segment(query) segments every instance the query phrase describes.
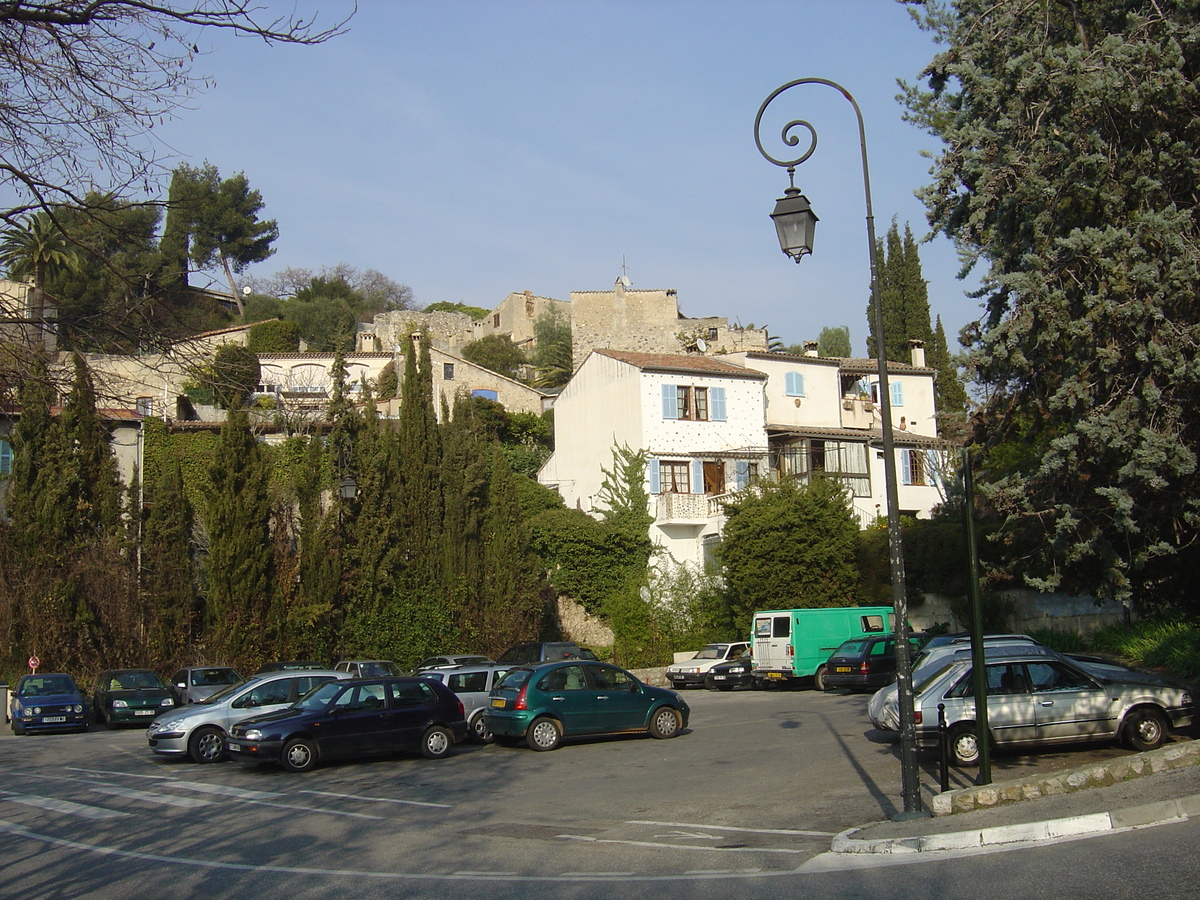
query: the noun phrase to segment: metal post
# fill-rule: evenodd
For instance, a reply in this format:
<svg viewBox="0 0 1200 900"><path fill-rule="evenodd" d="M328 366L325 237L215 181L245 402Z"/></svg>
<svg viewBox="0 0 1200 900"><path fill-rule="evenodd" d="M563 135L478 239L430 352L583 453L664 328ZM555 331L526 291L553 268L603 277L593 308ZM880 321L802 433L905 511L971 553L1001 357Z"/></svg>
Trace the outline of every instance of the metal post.
<svg viewBox="0 0 1200 900"><path fill-rule="evenodd" d="M879 273L864 124L861 110L852 95L836 82L819 78L803 78L788 83L776 89L762 104L755 122L755 139L760 152L768 161L788 169L790 176L796 166L808 158L816 147L816 133L811 124L802 120L793 120L784 127L782 137L787 146L796 146L800 141L789 132L796 127L805 127L813 140L807 151L796 159L781 161L770 156L763 148L759 133L762 115L768 105L781 93L797 85L818 84L833 88L843 95L855 110L859 132L866 206L866 217L880 397L881 435L884 463L888 539L896 638L897 676L900 726L903 812L898 818L922 816L912 683L906 587L898 496L898 477L892 428L892 414L885 345L884 319L879 294Z"/></svg>
<svg viewBox="0 0 1200 900"><path fill-rule="evenodd" d="M972 616L971 627L972 649L973 689L975 700L977 736L979 751L979 769L976 784L991 784L990 747L987 699L986 659L983 635L982 610L982 600L979 576L979 567L973 510L974 505L973 480L969 450L965 449L961 452L964 484L964 514L969 570L969 581Z"/></svg>
<svg viewBox="0 0 1200 900"><path fill-rule="evenodd" d="M948 730L945 713L945 703L938 703L939 765L939 790L943 793L949 790L949 747Z"/></svg>

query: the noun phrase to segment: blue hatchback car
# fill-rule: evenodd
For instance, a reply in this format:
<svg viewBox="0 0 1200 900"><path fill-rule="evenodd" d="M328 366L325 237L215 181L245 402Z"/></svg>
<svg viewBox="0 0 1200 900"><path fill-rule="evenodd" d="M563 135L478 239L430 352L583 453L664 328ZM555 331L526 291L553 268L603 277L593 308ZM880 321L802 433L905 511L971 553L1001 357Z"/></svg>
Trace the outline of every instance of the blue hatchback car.
<svg viewBox="0 0 1200 900"><path fill-rule="evenodd" d="M10 716L13 733L17 735L51 732L87 731L87 709L80 691L70 675L63 673L21 675L11 696L10 705Z"/></svg>
<svg viewBox="0 0 1200 900"><path fill-rule="evenodd" d="M486 724L499 745L514 745L523 738L531 749L542 751L554 750L563 738L587 735L632 733L647 733L656 738L674 738L687 726L691 709L677 692L643 684L634 675L616 666L596 661L574 659L533 666L521 666L511 669L492 692L484 715Z"/></svg>

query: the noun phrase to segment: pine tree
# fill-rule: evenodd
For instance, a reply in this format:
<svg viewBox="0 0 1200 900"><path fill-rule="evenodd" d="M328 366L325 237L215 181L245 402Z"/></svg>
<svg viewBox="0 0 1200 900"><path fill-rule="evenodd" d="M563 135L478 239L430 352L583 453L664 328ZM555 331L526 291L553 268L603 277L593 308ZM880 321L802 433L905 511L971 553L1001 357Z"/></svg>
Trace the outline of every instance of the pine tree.
<svg viewBox="0 0 1200 900"><path fill-rule="evenodd" d="M935 386L935 407L939 415L939 432L944 436L949 436L950 432L958 433L962 431L967 409L967 395L956 364L947 344L947 340L940 316L936 320L932 345L929 355L929 364L937 370L937 380Z"/></svg>
<svg viewBox="0 0 1200 900"><path fill-rule="evenodd" d="M215 458L208 468L211 486L205 518L208 541L208 577L206 603L206 626L213 650L227 660L248 663L259 661L265 615L271 603L273 573L271 563L269 473L264 453L250 429L246 411L241 407L230 410L220 433Z"/></svg>

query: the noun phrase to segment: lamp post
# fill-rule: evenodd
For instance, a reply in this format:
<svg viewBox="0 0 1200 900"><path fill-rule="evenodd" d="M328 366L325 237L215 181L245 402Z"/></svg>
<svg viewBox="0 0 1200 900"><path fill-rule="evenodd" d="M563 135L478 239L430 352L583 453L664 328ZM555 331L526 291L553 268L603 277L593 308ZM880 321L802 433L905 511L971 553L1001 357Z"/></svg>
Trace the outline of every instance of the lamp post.
<svg viewBox="0 0 1200 900"><path fill-rule="evenodd" d="M795 169L812 155L817 145L816 131L810 123L801 119L792 119L782 128L781 139L786 146L795 147L801 142L794 129L805 128L810 136L809 146L800 156L785 160L777 159L764 149L760 133L763 114L776 97L794 87L811 84L827 86L839 92L852 105L858 121L864 183L878 373L890 567L897 636L896 650L900 721L903 812L898 818L922 815L911 674L911 648L908 640L907 603L898 496L898 481L892 428L891 403L884 338L884 323L879 294L877 253L864 126L861 110L851 94L836 82L819 78L803 78L785 84L773 91L760 106L754 128L756 145L764 158L788 171L789 186L771 214L775 223L782 251L797 262L812 252L813 240L817 218L807 199L794 184Z"/></svg>

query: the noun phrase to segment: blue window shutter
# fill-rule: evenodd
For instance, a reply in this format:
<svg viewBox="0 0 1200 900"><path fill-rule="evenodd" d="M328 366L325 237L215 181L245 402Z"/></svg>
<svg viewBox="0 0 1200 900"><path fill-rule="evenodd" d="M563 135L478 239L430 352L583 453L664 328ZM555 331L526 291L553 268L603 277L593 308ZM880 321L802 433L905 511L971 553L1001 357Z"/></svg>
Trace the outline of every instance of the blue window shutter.
<svg viewBox="0 0 1200 900"><path fill-rule="evenodd" d="M692 460L692 476L691 493L696 494L700 494L704 493L703 464L701 460Z"/></svg>
<svg viewBox="0 0 1200 900"><path fill-rule="evenodd" d="M650 494L657 494L661 492L659 459L651 459L647 461L650 481Z"/></svg>
<svg viewBox="0 0 1200 900"><path fill-rule="evenodd" d="M911 450L905 449L900 451L901 463L901 483L907 485L911 485Z"/></svg>
<svg viewBox="0 0 1200 900"><path fill-rule="evenodd" d="M12 447L10 443L7 439L0 439L0 475L11 475L12 469Z"/></svg>
<svg viewBox="0 0 1200 900"><path fill-rule="evenodd" d="M891 400L893 406L903 406L903 386L900 381L890 382Z"/></svg>
<svg viewBox="0 0 1200 900"><path fill-rule="evenodd" d="M785 391L787 396L800 397L805 396L803 374L795 371L788 371L785 377Z"/></svg>
<svg viewBox="0 0 1200 900"><path fill-rule="evenodd" d="M676 386L671 384L662 384L662 397L663 419L678 419L678 394Z"/></svg>
<svg viewBox="0 0 1200 900"><path fill-rule="evenodd" d="M712 387L709 392L710 396L710 418L714 421L726 421L727 417L726 410L726 393L724 387Z"/></svg>
<svg viewBox="0 0 1200 900"><path fill-rule="evenodd" d="M736 489L741 490L747 488L749 481L749 462L744 460L735 461L735 481Z"/></svg>

